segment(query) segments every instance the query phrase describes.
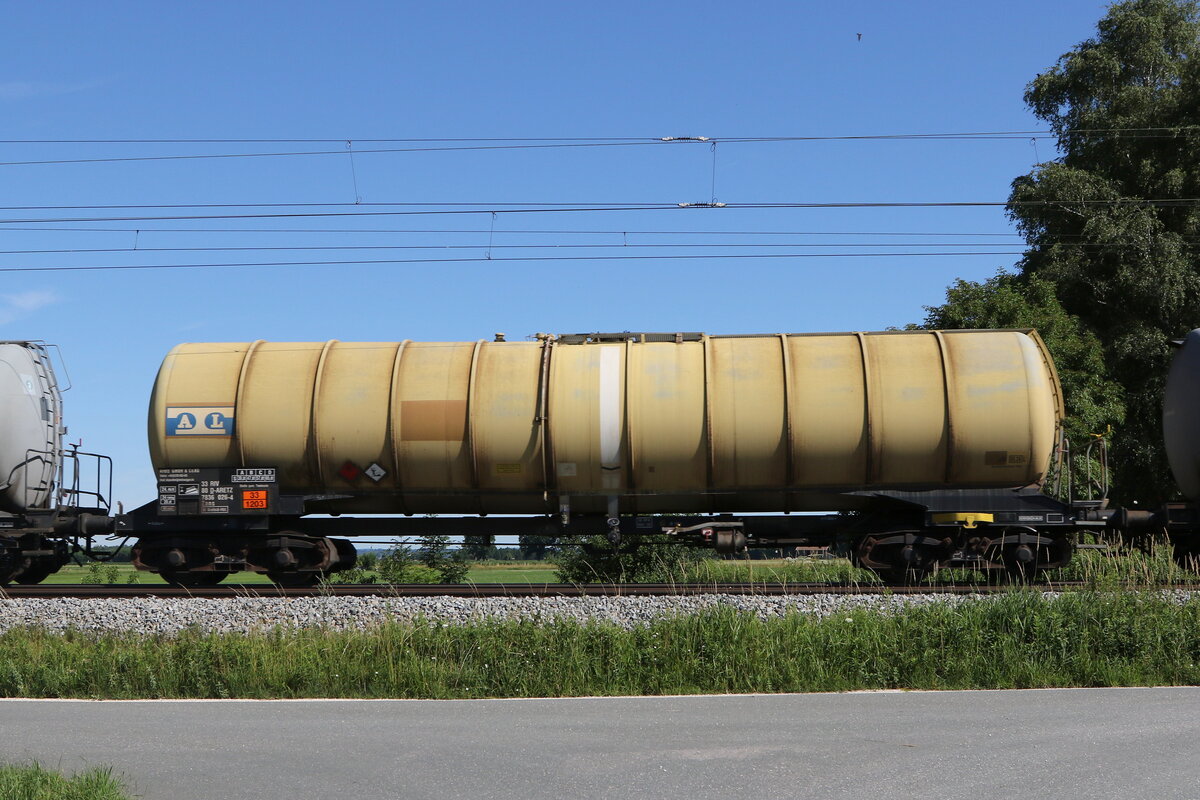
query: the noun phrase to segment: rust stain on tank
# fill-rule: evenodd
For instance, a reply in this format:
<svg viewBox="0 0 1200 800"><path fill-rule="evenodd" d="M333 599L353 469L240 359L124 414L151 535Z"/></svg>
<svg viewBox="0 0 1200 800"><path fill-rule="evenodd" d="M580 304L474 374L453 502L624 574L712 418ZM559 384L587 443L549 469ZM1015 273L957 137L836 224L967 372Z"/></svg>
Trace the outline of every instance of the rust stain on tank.
<svg viewBox="0 0 1200 800"><path fill-rule="evenodd" d="M401 402L401 438L406 441L461 441L465 435L467 404L465 400L408 400Z"/></svg>

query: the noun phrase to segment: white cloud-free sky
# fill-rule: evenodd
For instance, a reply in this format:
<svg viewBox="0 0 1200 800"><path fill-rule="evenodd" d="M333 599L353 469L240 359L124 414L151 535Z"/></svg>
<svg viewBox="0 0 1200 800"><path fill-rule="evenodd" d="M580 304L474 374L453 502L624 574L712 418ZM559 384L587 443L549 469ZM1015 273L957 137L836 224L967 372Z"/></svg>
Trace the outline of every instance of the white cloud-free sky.
<svg viewBox="0 0 1200 800"><path fill-rule="evenodd" d="M766 204L1004 202L1011 179L1054 155L1053 142L1023 134L1007 138L732 142L735 138L1043 131L1021 102L1025 84L1093 31L1105 4L1089 1L934 2L565 3L215 2L13 4L0 31L0 269L332 261L373 263L0 273L0 339L43 339L61 345L74 386L65 401L71 438L117 459L117 497L132 507L151 498L153 483L145 446L145 408L161 357L178 341L313 340L475 340L503 330L513 339L539 331L678 330L719 333L879 329L918 320L956 276L979 280L1016 261L1021 245L999 207L737 207ZM469 144L372 142L371 139L554 138L588 140L633 137L642 141L599 147L421 150ZM246 158L118 160L167 156L320 152L316 154ZM149 140L325 139L319 142L80 142L79 140ZM646 210L517 211L551 203L581 210L596 202ZM709 143L645 143L671 135L716 137L716 159ZM673 208L715 198L728 208Z"/></svg>

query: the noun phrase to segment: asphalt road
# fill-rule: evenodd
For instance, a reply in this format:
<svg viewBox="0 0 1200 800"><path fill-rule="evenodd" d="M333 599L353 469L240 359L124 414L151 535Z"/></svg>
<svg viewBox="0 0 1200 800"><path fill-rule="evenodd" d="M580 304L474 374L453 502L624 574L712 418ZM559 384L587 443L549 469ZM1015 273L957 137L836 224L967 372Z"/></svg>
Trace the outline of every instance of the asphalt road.
<svg viewBox="0 0 1200 800"><path fill-rule="evenodd" d="M0 761L36 761L70 772L84 765L111 764L128 777L136 793L151 800L375 798L706 798L1002 798L1018 796L1065 798L1200 798L1200 688L1034 691L476 701L236 701L176 702L0 701Z"/></svg>

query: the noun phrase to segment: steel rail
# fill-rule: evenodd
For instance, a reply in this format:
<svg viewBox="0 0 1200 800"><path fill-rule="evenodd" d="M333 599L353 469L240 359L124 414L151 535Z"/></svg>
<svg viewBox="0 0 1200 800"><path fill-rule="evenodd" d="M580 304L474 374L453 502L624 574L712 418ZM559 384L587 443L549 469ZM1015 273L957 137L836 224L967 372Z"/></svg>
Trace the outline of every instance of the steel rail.
<svg viewBox="0 0 1200 800"><path fill-rule="evenodd" d="M282 587L271 584L235 584L207 587L181 587L165 585L89 584L11 585L0 588L0 599L43 598L117 599L128 598L222 598L245 597L255 598L334 597L457 597L461 598L522 597L526 598L680 596L720 594L772 596L801 595L942 594L961 595L996 594L1025 589L1043 592L1084 589L1084 582L1054 582L1025 586L1014 584L881 585L875 584L836 585L809 583L774 584L754 583L710 584L451 584L328 584L315 587ZM1200 583L1141 588L1200 590Z"/></svg>

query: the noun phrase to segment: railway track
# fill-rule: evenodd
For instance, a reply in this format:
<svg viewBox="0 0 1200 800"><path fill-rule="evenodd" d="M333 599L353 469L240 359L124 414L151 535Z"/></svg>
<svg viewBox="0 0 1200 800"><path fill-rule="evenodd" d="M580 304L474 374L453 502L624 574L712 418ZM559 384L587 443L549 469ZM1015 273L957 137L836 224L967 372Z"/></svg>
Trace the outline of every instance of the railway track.
<svg viewBox="0 0 1200 800"><path fill-rule="evenodd" d="M984 585L956 584L925 586L839 585L821 584L716 584L694 585L655 584L519 584L335 584L302 588L281 587L270 584L233 584L225 586L187 588L163 585L83 584L44 585L0 587L0 598L77 598L82 599L159 597L163 598L300 597L356 597L371 596L394 597L600 597L679 596L717 594L772 596L789 595L946 594L959 595L1004 593L1015 589L1013 585ZM1040 591L1083 589L1084 582L1055 582L1031 587ZM1161 588L1200 590L1199 584L1162 586Z"/></svg>

